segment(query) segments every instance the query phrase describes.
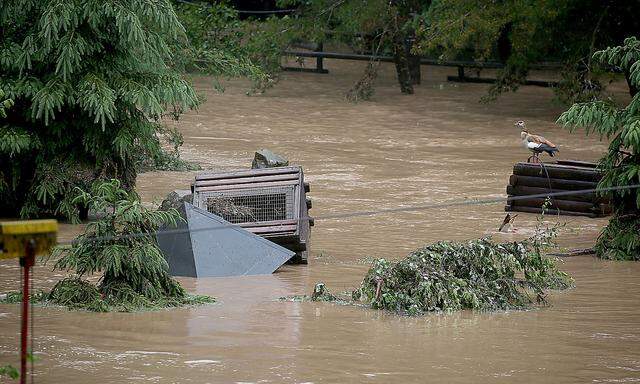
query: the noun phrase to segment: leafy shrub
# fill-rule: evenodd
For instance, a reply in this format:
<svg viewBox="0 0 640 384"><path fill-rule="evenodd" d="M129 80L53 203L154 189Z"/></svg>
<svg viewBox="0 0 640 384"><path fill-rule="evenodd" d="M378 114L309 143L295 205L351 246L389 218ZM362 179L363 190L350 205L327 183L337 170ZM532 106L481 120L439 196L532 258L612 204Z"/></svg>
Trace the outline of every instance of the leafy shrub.
<svg viewBox="0 0 640 384"><path fill-rule="evenodd" d="M621 107L610 99L599 99L575 104L559 117L558 123L572 131L578 128L584 128L587 134L594 133L609 141L608 151L601 160L598 167L603 171L604 175L597 187L602 188L621 188L603 193L611 197L614 211L614 215L607 227L603 230L595 248L598 256L607 259L630 260L640 260L640 188L636 188L640 181L640 91L640 40L632 36L624 40L624 45L608 48L594 54L594 59L603 64L615 67L622 71L627 81L632 99L626 107Z"/></svg>
<svg viewBox="0 0 640 384"><path fill-rule="evenodd" d="M523 309L535 303L544 303L546 289L564 289L572 286L572 279L566 274L558 270L554 260L543 256L542 251L552 245L556 232L552 230L540 231L530 239L520 242L497 244L486 238L464 242L441 241L417 250L398 262L378 259L366 275L360 287L353 293L354 299L362 301L377 309L383 309L413 315L433 311L443 311L467 309L488 310Z"/></svg>
<svg viewBox="0 0 640 384"><path fill-rule="evenodd" d="M596 253L600 258L614 260L627 260L640 261L640 220L630 216L614 216L600 234L597 242L595 248Z"/></svg>
<svg viewBox="0 0 640 384"><path fill-rule="evenodd" d="M180 58L186 70L211 75L216 79L214 84L221 92L224 88L219 81L219 77L245 77L252 81L252 88L248 93L262 92L271 86L280 69L280 62L285 39L284 27L273 19L266 20L260 23L240 20L237 11L227 3L210 0L199 2L185 2L173 0L174 8L182 25L184 25L188 41L188 49L184 49Z"/></svg>

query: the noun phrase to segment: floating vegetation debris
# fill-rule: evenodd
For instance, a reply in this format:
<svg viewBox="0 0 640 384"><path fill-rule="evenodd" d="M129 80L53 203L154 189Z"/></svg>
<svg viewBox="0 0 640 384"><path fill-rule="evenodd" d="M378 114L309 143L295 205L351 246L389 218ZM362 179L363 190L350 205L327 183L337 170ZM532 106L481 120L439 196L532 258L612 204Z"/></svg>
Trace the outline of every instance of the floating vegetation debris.
<svg viewBox="0 0 640 384"><path fill-rule="evenodd" d="M0 303L7 304L16 304L22 302L22 292L16 291L8 292L0 294ZM30 303L38 303L42 302L46 300L47 293L43 291L39 290L30 295Z"/></svg>
<svg viewBox="0 0 640 384"><path fill-rule="evenodd" d="M243 222L258 221L255 215L256 207L236 204L236 200L231 197L223 196L212 196L207 199L207 211L214 212L220 216L225 218L236 217Z"/></svg>
<svg viewBox="0 0 640 384"><path fill-rule="evenodd" d="M381 258L374 262L360 286L353 294L353 298L376 309L383 309L410 315L415 315L433 311L447 311L467 309L489 310L525 309L537 304L547 304L546 292L551 289L565 289L573 286L573 281L568 275L557 268L556 260L543 256L543 251L552 246L556 233L556 228L539 232L534 236L521 242L495 243L489 238L461 242L441 241L417 250L395 263Z"/></svg>
<svg viewBox="0 0 640 384"><path fill-rule="evenodd" d="M20 375L18 369L11 365L3 365L5 366L0 366L0 378L4 378L2 377L8 378L14 380L18 379Z"/></svg>
<svg viewBox="0 0 640 384"><path fill-rule="evenodd" d="M336 302L340 303L347 304L351 302L349 295L345 294L343 298L341 298L334 294L329 291L324 283L320 282L314 286L314 289L311 295L296 295L278 298L281 301L308 302Z"/></svg>
<svg viewBox="0 0 640 384"><path fill-rule="evenodd" d="M340 298L330 293L323 283L317 283L311 296L294 296L280 299L288 301L325 301L367 306L376 309L388 310L406 315L418 315L435 311L451 311L467 309L486 311L517 309L526 309L536 305L547 305L546 294L548 290L565 289L573 287L573 279L557 267L557 259L544 256L544 252L555 245L558 227L541 229L540 223L534 236L523 241L506 243L495 243L489 237L465 242L440 241L412 252L405 258L395 262L384 259L375 260L363 280L359 288L352 292L352 298Z"/></svg>
<svg viewBox="0 0 640 384"><path fill-rule="evenodd" d="M314 288L314 290L311 296L310 300L313 301L333 301L337 300L337 297L330 292L329 291L324 283L317 283Z"/></svg>

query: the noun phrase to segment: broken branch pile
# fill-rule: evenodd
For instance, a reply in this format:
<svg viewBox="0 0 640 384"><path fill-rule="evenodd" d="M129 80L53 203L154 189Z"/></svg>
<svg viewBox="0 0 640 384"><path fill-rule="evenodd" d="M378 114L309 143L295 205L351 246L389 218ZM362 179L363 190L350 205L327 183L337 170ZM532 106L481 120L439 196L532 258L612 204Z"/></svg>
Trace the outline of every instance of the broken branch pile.
<svg viewBox="0 0 640 384"><path fill-rule="evenodd" d="M549 289L565 289L571 287L573 282L569 276L557 268L555 260L542 256L542 250L549 246L555 236L555 230L538 233L526 241L497 244L486 238L463 242L441 241L416 250L405 258L396 262L380 259L376 261L366 275L360 287L353 294L354 299L361 301L376 309L383 309L411 315L434 311L469 309L482 310L524 309L536 303L546 303L545 292Z"/></svg>

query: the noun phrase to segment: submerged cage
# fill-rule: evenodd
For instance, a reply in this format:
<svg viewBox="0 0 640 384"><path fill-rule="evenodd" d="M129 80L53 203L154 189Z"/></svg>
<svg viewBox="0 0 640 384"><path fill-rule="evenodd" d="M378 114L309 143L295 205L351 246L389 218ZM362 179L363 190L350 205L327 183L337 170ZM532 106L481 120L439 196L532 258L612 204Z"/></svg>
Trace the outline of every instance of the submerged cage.
<svg viewBox="0 0 640 384"><path fill-rule="evenodd" d="M307 263L310 227L314 224L307 214L312 202L305 197L310 187L305 183L301 167L283 167L247 170L223 173L201 173L197 175L193 187L193 205L214 214L255 234L266 238L295 252L294 261Z"/></svg>
<svg viewBox="0 0 640 384"><path fill-rule="evenodd" d="M295 201L295 186L289 186L287 187L275 187L246 190L201 192L199 196L202 201L201 205L208 211L217 215L232 223L237 224L249 222L259 222L285 220L292 220L296 216Z"/></svg>

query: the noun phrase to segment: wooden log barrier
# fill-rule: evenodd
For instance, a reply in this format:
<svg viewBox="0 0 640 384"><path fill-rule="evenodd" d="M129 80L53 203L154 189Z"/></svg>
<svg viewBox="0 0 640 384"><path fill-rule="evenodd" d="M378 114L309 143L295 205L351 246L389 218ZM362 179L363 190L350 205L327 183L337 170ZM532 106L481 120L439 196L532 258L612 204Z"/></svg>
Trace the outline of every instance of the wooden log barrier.
<svg viewBox="0 0 640 384"><path fill-rule="evenodd" d="M550 201L550 208L552 208L569 211L590 213L591 212L598 212L593 203L566 200L562 200L557 198L552 198ZM528 198L525 196L517 196L519 199L511 201L511 205L516 206L542 207L545 202L546 198Z"/></svg>
<svg viewBox="0 0 640 384"><path fill-rule="evenodd" d="M523 186L543 188L549 188L563 190L579 190L596 189L598 184L597 182L573 180L540 177L516 175L515 174L510 176L509 180L509 184L513 186Z"/></svg>
<svg viewBox="0 0 640 384"><path fill-rule="evenodd" d="M566 216L578 216L594 218L599 217L598 214L594 213L577 212L560 210L554 209L547 209L544 214L552 215L556 215L558 214ZM513 211L529 213L542 214L543 209L539 207L515 206L508 205L504 207L506 212Z"/></svg>
<svg viewBox="0 0 640 384"><path fill-rule="evenodd" d="M535 213L540 213L546 200L545 195L550 194L550 204L547 213L565 215L595 217L600 217L611 213L611 206L609 200L593 191L568 194L569 192L592 190L597 189L598 183L602 177L602 173L598 171L594 163L572 160L563 160L556 163L516 163L506 189L510 199L505 207L505 211L515 211ZM561 195L554 195L563 192L568 193Z"/></svg>
<svg viewBox="0 0 640 384"><path fill-rule="evenodd" d="M597 164L592 162L581 161L575 160L558 160L557 159L556 164L563 165L576 166L589 168L594 169L597 167Z"/></svg>
<svg viewBox="0 0 640 384"><path fill-rule="evenodd" d="M514 164L513 174L518 175L571 180L598 182L602 177L601 173L593 169L582 167L554 164L530 163L521 163Z"/></svg>
<svg viewBox="0 0 640 384"><path fill-rule="evenodd" d="M537 187L532 187L524 185L508 185L506 189L507 194L513 196L540 195L558 193L570 193L576 191L557 189L553 189ZM591 203L592 204L602 202L605 200L594 192L590 193L570 194L557 196L556 198L564 200L583 202Z"/></svg>

